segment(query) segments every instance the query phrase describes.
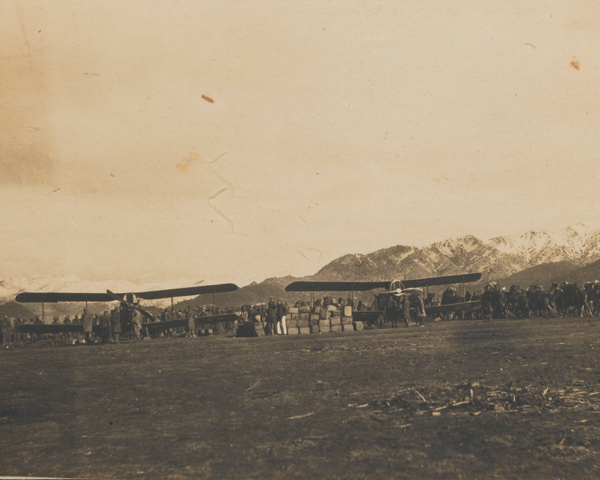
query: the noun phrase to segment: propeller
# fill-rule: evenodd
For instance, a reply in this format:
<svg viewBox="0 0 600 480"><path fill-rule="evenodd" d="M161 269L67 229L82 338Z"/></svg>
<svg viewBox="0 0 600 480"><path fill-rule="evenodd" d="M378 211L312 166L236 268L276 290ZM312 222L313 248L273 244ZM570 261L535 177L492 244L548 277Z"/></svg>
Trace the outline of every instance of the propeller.
<svg viewBox="0 0 600 480"><path fill-rule="evenodd" d="M152 314L141 308L133 304L131 304L109 290L107 290L107 295L111 297L113 300L118 301L123 305L128 308L134 309L140 312L146 318L153 322L155 318Z"/></svg>

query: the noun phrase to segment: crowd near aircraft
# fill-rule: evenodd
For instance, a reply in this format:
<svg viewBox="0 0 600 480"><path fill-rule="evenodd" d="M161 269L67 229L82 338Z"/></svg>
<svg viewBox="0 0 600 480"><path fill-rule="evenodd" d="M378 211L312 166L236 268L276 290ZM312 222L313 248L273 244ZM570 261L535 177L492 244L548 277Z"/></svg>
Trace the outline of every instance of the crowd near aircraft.
<svg viewBox="0 0 600 480"><path fill-rule="evenodd" d="M214 315L214 294L219 293L231 292L238 289L237 285L230 283L225 284L207 285L163 290L128 293L114 293L109 290L104 293L70 293L48 292L26 292L16 295L16 301L23 303L41 303L43 315L45 303L72 302L89 302L107 302L116 301L121 304L121 308L130 318L137 311L149 321L142 323L140 327L156 329L177 327L190 325L188 319L159 321L149 312L140 306L140 299L147 300L153 300L171 298L171 319L173 319L173 298L209 294L213 294L213 315L194 318L197 327L228 321L237 320L237 316L232 314L220 315ZM43 334L72 333L84 333L84 326L76 324L66 325L27 324L17 327L18 333ZM122 322L123 333L132 328L131 321ZM98 325L93 325L93 332L99 334L102 327Z"/></svg>
<svg viewBox="0 0 600 480"><path fill-rule="evenodd" d="M208 285L153 291L122 293L114 293L109 290L103 293L24 292L17 295L16 300L22 303L41 303L43 317L45 303L72 302L97 302L119 302L126 318L122 323L123 333L134 328L131 320L138 311L147 321L139 326L151 334L164 329L182 327L190 330L213 326L218 323L239 320L238 316L234 314L215 315L214 306L214 294L236 291L238 286L229 282L225 284ZM331 282L305 281L293 282L286 287L287 292L311 292L311 300L314 304L314 292L347 292L354 296L354 292L369 291L376 299L374 306L370 311L353 311L356 320L362 320L370 323L384 315L387 299L391 296L396 298L420 296L422 298L428 294L429 287L454 284L459 284L458 298L464 298L464 284L478 281L481 277L481 272L457 275L408 280ZM208 316L200 316L193 318L175 319L173 315L173 298L199 295L213 294L213 314ZM47 324L41 323L21 325L16 329L20 333L41 334L84 333L84 324ZM425 305L426 316L439 316L455 312L476 310L481 308L481 301L462 302L438 305ZM158 321L151 313L140 306L140 300L154 300L171 298L171 315L169 320ZM101 325L92 325L93 333L101 334ZM371 290L385 290L373 294Z"/></svg>
<svg viewBox="0 0 600 480"><path fill-rule="evenodd" d="M376 298L375 304L377 308L373 310L364 312L356 311L352 313L355 318L371 323L384 315L385 297L392 296L398 298L411 295L427 296L429 287L455 284L459 285L459 297L464 298L464 285L481 279L482 273L470 273L457 275L408 280L335 282L303 281L293 282L286 287L286 291L294 292L311 292L311 302L314 298L314 292L350 292L353 298L354 292L359 292L383 289L387 291L372 295ZM425 305L426 316L438 316L463 311L470 311L480 309L482 305L481 301L471 301L437 305Z"/></svg>

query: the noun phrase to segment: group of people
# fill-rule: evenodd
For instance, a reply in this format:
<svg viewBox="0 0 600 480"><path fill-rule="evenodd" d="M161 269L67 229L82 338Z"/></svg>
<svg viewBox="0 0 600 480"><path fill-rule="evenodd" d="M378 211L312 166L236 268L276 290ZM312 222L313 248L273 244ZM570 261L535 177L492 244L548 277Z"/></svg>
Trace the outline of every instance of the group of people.
<svg viewBox="0 0 600 480"><path fill-rule="evenodd" d="M122 328L122 309L118 307L110 311L106 310L100 314L92 314L84 307L82 314L73 316L67 315L61 321L60 316L54 316L52 325L82 325L78 332L62 332L59 337L68 344L82 344L105 343L111 342L118 343ZM45 325L39 315L29 319L24 319L20 317L4 317L0 322L0 343L36 343L47 337L47 334L35 333L21 333L17 329L20 325Z"/></svg>
<svg viewBox="0 0 600 480"><path fill-rule="evenodd" d="M559 283L554 281L547 291L542 285L532 285L526 288L522 288L518 285L512 285L510 289L500 286L494 282L487 285L481 294L474 295L472 299L482 299L481 317L498 318L514 317L519 318L528 318L532 316L548 317L559 316L595 316L600 315L600 281L596 281L582 284L567 282Z"/></svg>
<svg viewBox="0 0 600 480"><path fill-rule="evenodd" d="M288 304L271 297L268 303L264 303L253 305L246 305L241 307L240 317L243 323L250 323L254 325L255 329L262 329L267 336L280 335L287 335L287 317L289 310Z"/></svg>
<svg viewBox="0 0 600 480"><path fill-rule="evenodd" d="M600 315L600 280L581 285L565 282L560 285L554 282L548 291L536 284L524 289L514 284L510 289L500 287L494 282L487 285L482 292L471 293L467 291L461 296L454 287L448 287L441 296L441 305L481 300L482 309L459 314L463 318L494 318L566 315ZM185 326L150 327L152 320L145 318L139 308L118 307L93 315L86 307L80 315L66 315L61 322L60 316L54 316L52 325L81 325L77 332L60 333L60 338L70 344L118 343L122 333L129 332L133 340L137 340L145 336L160 338L179 336L197 337L199 330L196 324L197 317L233 312L233 309L223 310L205 306L175 310L165 309L154 321L186 320ZM415 293L397 296L386 294L378 295L370 306L360 300L326 297L315 300L311 307L327 307L332 305L341 310L348 306L359 312L368 310L384 312L381 322L388 322L393 327L413 321L420 326L424 326L426 315L426 306L440 304L431 292L426 299ZM289 314L289 307L287 303L271 297L267 303L243 306L238 313L242 325L252 325L269 336L287 334L286 320ZM10 318L5 316L0 322L0 343L21 342L35 343L45 338L46 334L18 332L17 328L22 325L44 325L43 320L38 316L26 319L20 317ZM307 302L298 300L293 307L308 306ZM229 330L235 330L239 325L228 325Z"/></svg>
<svg viewBox="0 0 600 480"><path fill-rule="evenodd" d="M426 315L425 304L421 295L413 293L397 297L393 295L382 295L375 299L372 308L382 309L384 313L384 320L387 320L393 328L398 328L399 324L405 324L407 328L413 320L419 327L424 327Z"/></svg>
<svg viewBox="0 0 600 480"><path fill-rule="evenodd" d="M54 341L58 339L67 344L79 345L84 344L88 345L95 344L118 343L121 336L126 334L135 341L145 338L168 338L181 336L196 337L199 331L195 323L198 317L223 314L230 310L203 306L196 308L188 307L183 310L164 309L157 317L147 316L138 308L119 306L110 310L106 310L101 313L91 313L86 307L79 315L54 316L51 325L62 326L81 326L73 331L56 334L40 333L23 333L16 329L23 325L45 325L40 315L26 319L19 317L5 317L0 320L0 344L15 343L34 343L48 339ZM172 320L184 320L185 326L162 326L157 322L167 322ZM216 329L222 328L234 330L236 326L227 321L225 325L217 325ZM151 327L151 323L158 323L156 328ZM212 332L213 328L206 327L206 331Z"/></svg>

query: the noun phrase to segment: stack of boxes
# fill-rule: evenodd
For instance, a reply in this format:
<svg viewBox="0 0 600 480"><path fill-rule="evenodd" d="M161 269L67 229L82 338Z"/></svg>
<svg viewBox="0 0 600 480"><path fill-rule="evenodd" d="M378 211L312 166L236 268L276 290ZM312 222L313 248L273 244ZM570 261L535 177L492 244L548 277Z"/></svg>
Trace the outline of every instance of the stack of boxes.
<svg viewBox="0 0 600 480"><path fill-rule="evenodd" d="M363 329L363 322L353 322L352 311L352 307L346 306L341 310L332 305L325 307L316 306L311 309L309 306L293 307L289 307L286 321L287 335L308 334L317 334L331 332L344 332Z"/></svg>
<svg viewBox="0 0 600 480"><path fill-rule="evenodd" d="M290 307L288 310L288 314L286 320L287 331L288 335L298 335L298 327L297 323L299 316L299 307Z"/></svg>
<svg viewBox="0 0 600 480"><path fill-rule="evenodd" d="M288 335L305 334L317 334L331 332L343 332L363 329L362 322L353 322L352 311L352 307L348 306L340 310L332 305L325 307L314 306L312 310L307 306L289 308L286 322Z"/></svg>
<svg viewBox="0 0 600 480"><path fill-rule="evenodd" d="M314 306L313 311L310 315L309 321L310 333L313 334L317 334L321 333L320 326L319 327L320 315L320 307L315 307Z"/></svg>
<svg viewBox="0 0 600 480"><path fill-rule="evenodd" d="M298 331L299 334L309 334L311 333L309 325L310 319L310 307L306 306L300 306L299 309L299 317L297 321Z"/></svg>
<svg viewBox="0 0 600 480"><path fill-rule="evenodd" d="M341 319L342 331L344 332L348 331L352 331L354 330L352 313L352 308L351 306L348 306L344 307L343 315Z"/></svg>
<svg viewBox="0 0 600 480"><path fill-rule="evenodd" d="M341 314L340 310L336 307L331 305L327 307L329 311L331 327L331 332L341 332L342 330L341 318Z"/></svg>

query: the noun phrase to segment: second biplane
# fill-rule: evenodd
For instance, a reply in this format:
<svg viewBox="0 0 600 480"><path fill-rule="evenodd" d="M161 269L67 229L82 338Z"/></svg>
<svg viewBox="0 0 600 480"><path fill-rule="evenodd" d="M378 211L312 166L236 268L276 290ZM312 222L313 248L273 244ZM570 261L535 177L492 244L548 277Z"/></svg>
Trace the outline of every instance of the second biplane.
<svg viewBox="0 0 600 480"><path fill-rule="evenodd" d="M376 308L369 311L354 311L353 316L358 320L368 323L374 323L380 320L386 314L381 300L391 295L398 297L414 295L427 295L429 287L457 284L459 285L459 296L464 297L464 284L475 282L481 279L482 273L469 273L456 275L407 280L377 281L352 281L348 282L340 281L300 281L291 283L286 287L286 291L293 292L311 292L311 303L314 303L314 292L349 292L353 298L355 292L362 292L385 289L384 293L373 294L376 298L375 304ZM481 301L470 301L439 305L425 305L426 316L441 316L456 312L476 310L481 308Z"/></svg>

